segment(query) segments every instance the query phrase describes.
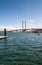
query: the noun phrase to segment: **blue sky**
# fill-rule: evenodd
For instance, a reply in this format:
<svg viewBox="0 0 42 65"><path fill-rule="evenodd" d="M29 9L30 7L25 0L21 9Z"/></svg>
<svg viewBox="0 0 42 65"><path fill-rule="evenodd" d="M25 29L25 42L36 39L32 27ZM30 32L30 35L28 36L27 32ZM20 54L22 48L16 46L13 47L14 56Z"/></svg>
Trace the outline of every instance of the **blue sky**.
<svg viewBox="0 0 42 65"><path fill-rule="evenodd" d="M21 28L22 26L22 19L25 24L25 20L27 24L27 28L42 28L42 0L0 0L0 27L1 29L7 27L5 28L12 29Z"/></svg>

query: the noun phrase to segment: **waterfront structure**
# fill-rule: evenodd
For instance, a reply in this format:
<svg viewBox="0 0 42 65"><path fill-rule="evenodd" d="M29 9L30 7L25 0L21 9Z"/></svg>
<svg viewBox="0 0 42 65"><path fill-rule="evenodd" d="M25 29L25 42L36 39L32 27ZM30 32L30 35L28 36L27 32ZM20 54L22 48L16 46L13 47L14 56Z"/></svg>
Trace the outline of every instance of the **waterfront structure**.
<svg viewBox="0 0 42 65"><path fill-rule="evenodd" d="M0 41L2 39L6 39L7 38L6 33L6 29L4 29L4 36L0 36Z"/></svg>

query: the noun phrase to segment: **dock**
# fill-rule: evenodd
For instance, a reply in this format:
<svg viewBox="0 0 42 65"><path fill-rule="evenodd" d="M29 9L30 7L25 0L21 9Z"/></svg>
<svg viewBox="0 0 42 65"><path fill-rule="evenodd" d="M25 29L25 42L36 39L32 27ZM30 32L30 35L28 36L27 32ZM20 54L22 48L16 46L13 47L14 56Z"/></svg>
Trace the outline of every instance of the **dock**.
<svg viewBox="0 0 42 65"><path fill-rule="evenodd" d="M2 39L6 39L7 38L6 33L6 29L4 29L4 35L2 36L0 36L0 41Z"/></svg>
<svg viewBox="0 0 42 65"><path fill-rule="evenodd" d="M0 39L6 39L8 37L6 36L0 36Z"/></svg>

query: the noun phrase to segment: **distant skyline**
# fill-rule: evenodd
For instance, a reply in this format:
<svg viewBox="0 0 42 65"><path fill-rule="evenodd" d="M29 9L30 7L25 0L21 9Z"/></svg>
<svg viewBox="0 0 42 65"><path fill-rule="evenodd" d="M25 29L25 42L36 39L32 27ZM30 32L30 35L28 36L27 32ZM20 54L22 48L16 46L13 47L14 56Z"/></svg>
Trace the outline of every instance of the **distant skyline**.
<svg viewBox="0 0 42 65"><path fill-rule="evenodd" d="M10 29L14 29L18 28L16 29L22 28L22 19L24 23L25 22L25 20L27 25L26 28L42 28L42 0L0 0L0 30L3 30L4 28L12 30Z"/></svg>

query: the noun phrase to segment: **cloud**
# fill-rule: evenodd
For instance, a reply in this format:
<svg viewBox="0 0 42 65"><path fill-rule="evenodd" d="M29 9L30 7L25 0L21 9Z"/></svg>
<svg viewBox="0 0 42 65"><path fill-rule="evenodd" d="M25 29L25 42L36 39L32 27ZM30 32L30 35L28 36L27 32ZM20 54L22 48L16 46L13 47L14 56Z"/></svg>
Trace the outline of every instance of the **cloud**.
<svg viewBox="0 0 42 65"><path fill-rule="evenodd" d="M38 19L28 19L27 26L27 28L42 28L42 19L40 18L36 18Z"/></svg>
<svg viewBox="0 0 42 65"><path fill-rule="evenodd" d="M28 22L34 22L36 20L32 19L29 19Z"/></svg>
<svg viewBox="0 0 42 65"><path fill-rule="evenodd" d="M13 26L0 26L0 30L4 30L5 27L8 31L9 30L17 29Z"/></svg>

